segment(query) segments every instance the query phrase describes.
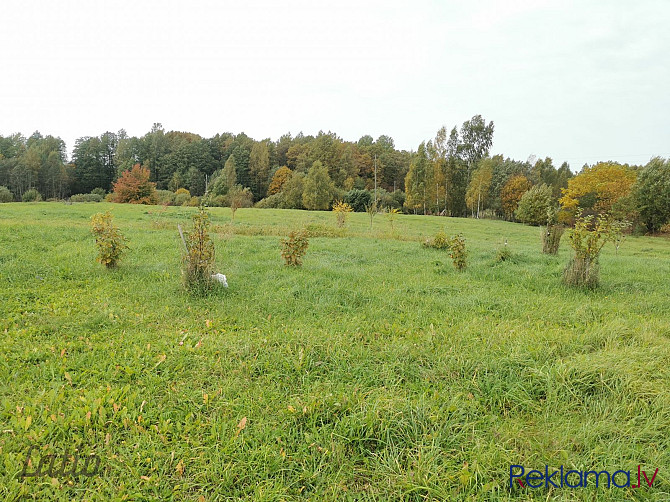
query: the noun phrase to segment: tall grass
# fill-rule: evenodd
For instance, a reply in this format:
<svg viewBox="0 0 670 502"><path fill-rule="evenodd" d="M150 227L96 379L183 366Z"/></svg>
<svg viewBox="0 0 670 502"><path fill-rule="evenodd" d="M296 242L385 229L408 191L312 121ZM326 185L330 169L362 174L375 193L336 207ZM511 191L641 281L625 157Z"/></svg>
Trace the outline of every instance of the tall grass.
<svg viewBox="0 0 670 502"><path fill-rule="evenodd" d="M15 204L0 205L0 463L0 498L38 500L484 500L664 500L670 498L670 386L670 308L667 277L670 270L670 242L660 238L630 237L616 256L610 244L601 252L601 286L594 291L563 287L560 275L571 254L567 246L554 257L542 254L537 229L504 222L400 215L393 224L401 240L391 238L390 223L381 218L370 233L367 214L352 213L345 233L310 238L310 249L302 267L283 267L277 237L287 228L313 227L338 231L332 213L239 209L233 226L228 209L211 208L212 223L233 230L212 233L219 271L227 275L230 288L200 299L186 294L180 286L180 245L176 224L186 225L196 208L167 208L164 227L153 226L149 207L113 205ZM660 469L652 489L526 489L508 486L510 464L588 469ZM18 479L30 444L47 445L46 453L75 448L100 453L104 472L98 477L79 479ZM112 274L96 264L88 219L101 209L114 208L115 221L132 247ZM443 251L422 248L419 243L445 228L448 234L463 233L468 245L468 268L459 274ZM515 251L515 260L496 262L493 258L502 234Z"/></svg>

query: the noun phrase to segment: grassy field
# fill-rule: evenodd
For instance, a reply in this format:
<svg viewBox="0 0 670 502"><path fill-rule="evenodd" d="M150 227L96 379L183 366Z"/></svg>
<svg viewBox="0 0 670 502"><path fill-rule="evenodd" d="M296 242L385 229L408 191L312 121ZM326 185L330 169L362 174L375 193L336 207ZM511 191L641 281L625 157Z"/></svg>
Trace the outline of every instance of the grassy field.
<svg viewBox="0 0 670 502"><path fill-rule="evenodd" d="M542 256L538 229L505 222L400 215L392 232L385 215L378 215L370 232L367 214L354 214L345 230L336 229L333 213L240 209L232 225L228 208L211 209L218 270L227 275L230 286L202 299L187 295L181 288L179 222L187 226L195 209L102 204L0 204L0 497L4 500L339 500L670 500L670 241L663 238L629 237L617 254L609 244L601 255L601 287L594 292L565 288L559 279L571 253L565 238L558 257ZM638 463L650 475L659 468L653 487L629 488L509 488L510 464L532 469L629 470L636 484ZM33 470L40 456L78 448L82 455L96 453L104 470L92 477L20 477L30 445L40 447L31 455ZM117 224L130 240L130 249L117 270L108 271L95 262L96 250L88 227L91 214L111 209ZM421 247L420 242L440 230L465 235L469 252L468 270L458 273L445 252ZM279 253L279 236L304 225L313 236L302 269L284 268ZM513 260L497 263L494 252L506 237Z"/></svg>

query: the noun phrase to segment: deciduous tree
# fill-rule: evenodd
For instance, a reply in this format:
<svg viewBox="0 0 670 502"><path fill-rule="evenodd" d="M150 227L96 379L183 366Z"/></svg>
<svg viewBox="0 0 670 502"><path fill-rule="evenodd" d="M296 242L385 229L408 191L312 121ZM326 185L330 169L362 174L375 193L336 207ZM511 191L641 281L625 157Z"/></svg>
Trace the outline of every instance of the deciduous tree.
<svg viewBox="0 0 670 502"><path fill-rule="evenodd" d="M302 201L306 209L313 210L327 210L334 196L334 187L326 168L320 161L316 161L310 169L305 179Z"/></svg>
<svg viewBox="0 0 670 502"><path fill-rule="evenodd" d="M266 196L268 188L268 181L270 169L270 165L269 152L267 144L269 140L266 140L254 143L250 153L249 162L249 166L252 185L251 190L256 200L260 200Z"/></svg>
<svg viewBox="0 0 670 502"><path fill-rule="evenodd" d="M273 177L268 189L268 195L273 195L280 192L286 182L292 175L292 171L286 166L282 166L274 173Z"/></svg>
<svg viewBox="0 0 670 502"><path fill-rule="evenodd" d="M605 213L611 211L614 204L621 198L630 194L636 179L636 173L626 165L609 162L603 162L590 167L586 167L576 176L568 181L568 187L562 190L563 195L559 201L564 210L574 214L577 207L599 213Z"/></svg>
<svg viewBox="0 0 670 502"><path fill-rule="evenodd" d="M517 175L508 179L501 191L501 201L503 211L507 218L511 218L518 207L519 202L524 194L531 188L531 183L524 175Z"/></svg>
<svg viewBox="0 0 670 502"><path fill-rule="evenodd" d="M640 174L635 189L635 197L637 201L641 218L649 231L655 232L661 229L661 227L670 221L670 160L664 160L658 156L650 161Z"/></svg>
<svg viewBox="0 0 670 502"><path fill-rule="evenodd" d="M550 216L549 211L554 207L555 203L552 194L552 188L545 184L533 186L531 189L524 193L520 200L515 214L517 219L524 223L532 225L540 225L547 224Z"/></svg>
<svg viewBox="0 0 670 502"><path fill-rule="evenodd" d="M413 158L410 165L409 171L405 179L405 186L406 196L405 207L410 210L415 211L420 210L425 214L427 210L427 205L429 198L429 189L432 185L432 177L433 173L427 156L427 152L425 143L421 143L416 154Z"/></svg>
<svg viewBox="0 0 670 502"><path fill-rule="evenodd" d="M240 185L234 185L229 191L227 196L228 204L231 209L232 217L231 219L234 221L236 210L243 207L251 207L253 203L253 195L249 189Z"/></svg>
<svg viewBox="0 0 670 502"><path fill-rule="evenodd" d="M157 204L157 198L156 194L155 183L149 181L150 177L150 171L138 163L134 165L130 171L124 171L117 181L113 185L113 202L143 204Z"/></svg>
<svg viewBox="0 0 670 502"><path fill-rule="evenodd" d="M472 174L480 161L488 155L493 142L494 124L492 121L487 124L481 115L475 115L469 120L464 122L460 131L460 143L458 147L459 155L466 161L468 168L468 183Z"/></svg>
<svg viewBox="0 0 670 502"><path fill-rule="evenodd" d="M491 159L484 159L472 176L468 188L466 195L466 202L470 210L479 218L481 210L486 208L488 201L488 195L492 180L492 170Z"/></svg>

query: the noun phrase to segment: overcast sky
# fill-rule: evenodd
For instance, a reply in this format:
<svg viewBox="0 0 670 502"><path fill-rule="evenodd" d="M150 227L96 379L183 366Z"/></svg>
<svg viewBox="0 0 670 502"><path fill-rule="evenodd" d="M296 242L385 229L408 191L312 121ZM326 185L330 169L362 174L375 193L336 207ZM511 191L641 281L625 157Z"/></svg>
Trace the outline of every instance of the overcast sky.
<svg viewBox="0 0 670 502"><path fill-rule="evenodd" d="M125 128L130 135L143 135L158 121L168 130L182 130L211 136L218 132L244 132L256 139L279 137L282 133L333 131L346 140L356 140L363 134L392 136L398 148L414 149L444 125L450 128L478 114L495 123L493 152L524 160L530 155L553 157L556 165L567 159L573 170L602 159L645 164L652 155L670 156L670 1L662 0L544 1L540 0L444 1L230 1L79 0L3 0L0 12L0 134L43 132L64 138L70 151L76 138Z"/></svg>

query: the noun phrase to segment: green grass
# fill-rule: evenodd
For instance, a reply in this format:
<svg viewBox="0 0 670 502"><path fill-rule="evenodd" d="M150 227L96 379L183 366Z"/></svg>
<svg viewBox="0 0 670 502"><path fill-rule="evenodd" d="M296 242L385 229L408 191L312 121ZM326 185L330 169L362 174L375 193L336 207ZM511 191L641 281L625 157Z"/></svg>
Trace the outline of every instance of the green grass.
<svg viewBox="0 0 670 502"><path fill-rule="evenodd" d="M601 288L590 292L563 287L560 274L571 255L566 238L557 257L542 256L539 229L503 222L416 216L398 216L393 233L384 215L378 215L370 232L367 214L352 214L346 229L337 229L333 213L240 209L231 225L229 209L211 209L218 270L227 275L230 287L203 299L188 295L181 289L179 223L186 226L195 209L103 204L0 204L0 498L7 500L187 500L670 500L670 242L664 238L629 237L617 254L609 244L601 258ZM659 469L653 489L509 489L509 464L590 469ZM48 445L52 454L75 448L100 455L104 472L92 478L19 478L29 445ZM109 208L131 246L117 270L106 270L96 262L89 216ZM440 230L464 234L469 252L468 270L457 273L446 252L422 247L420 243ZM304 225L313 236L302 269L282 266L278 237ZM513 258L500 263L494 259L504 237L508 240Z"/></svg>

